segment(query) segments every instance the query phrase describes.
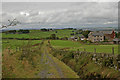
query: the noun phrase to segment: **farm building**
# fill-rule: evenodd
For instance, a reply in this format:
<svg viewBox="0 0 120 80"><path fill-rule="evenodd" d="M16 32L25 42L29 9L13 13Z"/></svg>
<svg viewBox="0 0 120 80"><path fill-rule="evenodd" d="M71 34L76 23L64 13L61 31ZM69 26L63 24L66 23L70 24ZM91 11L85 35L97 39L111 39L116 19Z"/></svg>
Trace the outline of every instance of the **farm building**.
<svg viewBox="0 0 120 80"><path fill-rule="evenodd" d="M68 40L77 41L78 41L78 37L77 36L73 36L69 38L68 39Z"/></svg>
<svg viewBox="0 0 120 80"><path fill-rule="evenodd" d="M109 40L107 41L112 41L115 37L115 32L113 31L100 31L100 33L103 33L105 37L105 39Z"/></svg>
<svg viewBox="0 0 120 80"><path fill-rule="evenodd" d="M78 35L79 39L80 40L85 40L86 38L81 34Z"/></svg>
<svg viewBox="0 0 120 80"><path fill-rule="evenodd" d="M73 36L67 39L69 40L76 41L81 40L85 40L86 39L82 34L78 34L78 35Z"/></svg>
<svg viewBox="0 0 120 80"><path fill-rule="evenodd" d="M106 39L109 41L113 41L113 40L115 37L115 32L113 31L93 31L95 32L90 32L88 35L88 40L93 41L91 42L95 42L104 41Z"/></svg>
<svg viewBox="0 0 120 80"><path fill-rule="evenodd" d="M104 40L104 34L99 32L90 32L88 35L88 40L92 41L93 42L105 41Z"/></svg>

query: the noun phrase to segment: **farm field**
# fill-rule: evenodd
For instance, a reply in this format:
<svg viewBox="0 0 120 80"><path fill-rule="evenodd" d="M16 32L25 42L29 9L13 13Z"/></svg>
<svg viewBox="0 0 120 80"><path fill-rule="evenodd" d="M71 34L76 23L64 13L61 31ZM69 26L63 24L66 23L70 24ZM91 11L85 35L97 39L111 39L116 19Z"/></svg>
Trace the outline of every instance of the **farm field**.
<svg viewBox="0 0 120 80"><path fill-rule="evenodd" d="M70 34L75 32L71 32L75 30L60 30L50 31L46 31L34 30L30 30L30 33L26 34L10 34L2 33L2 38L43 38L50 37L51 34L56 34L56 36L60 38L65 37L70 37L71 35Z"/></svg>
<svg viewBox="0 0 120 80"><path fill-rule="evenodd" d="M8 49L5 49L3 52L3 78L79 78L79 77L72 69L62 62L58 60L58 59L54 57L49 53L50 51L49 52L49 47L46 46L48 45L47 41L41 44L41 41L38 41L34 42L36 41L31 42L32 45L30 46L28 42L29 41L20 40L22 41L14 40L9 40L9 44L10 43L14 45L11 45L11 47L15 46L15 44L12 43L15 42L17 44L19 41L19 44L18 45L21 46L20 43L22 43L24 43L25 47L21 47L24 49L24 53L23 51L18 51L11 53L13 52L8 52ZM37 43L40 43L40 45L35 46L31 46ZM7 45L8 47L8 44Z"/></svg>
<svg viewBox="0 0 120 80"><path fill-rule="evenodd" d="M29 43L31 45L33 45L41 42L43 40L16 40L12 39L12 40L7 39L3 39L2 42L2 49L4 50L6 48L10 47L10 49L16 49L16 47L21 47Z"/></svg>
<svg viewBox="0 0 120 80"><path fill-rule="evenodd" d="M112 47L114 47L114 52L116 55L114 56L117 56L118 52L118 45L109 44L107 45L102 44L96 45L92 43L84 43L79 41L61 40L54 40L50 39L50 40L43 39L41 38L46 38L51 36L51 34L56 34L56 36L60 38L67 37L71 37L70 33L74 33L74 31L72 30L63 30L49 31L43 32L45 31L35 30L30 30L30 33L26 34L7 34L3 33L3 38L28 38L32 39L37 38L41 40L28 40L6 39L2 39L2 43L3 61L4 65L3 63L4 72L3 76L6 77L19 77L38 78L83 78L90 76L91 78L91 74L97 75L101 75L98 77L106 77L111 77L112 74L113 76L114 77L119 78L118 71L115 70L114 67L110 68L106 68L104 62L107 64L108 61L104 61L101 64L103 65L99 65L94 62L91 57L92 56L91 54L86 56L87 55L83 53L79 58L75 58L76 55L74 55L75 51L84 51L85 48L86 50L86 52L94 52L94 48L96 48L96 54L99 53L105 53L112 54ZM106 60L110 60L112 58L106 58ZM7 71L11 72L11 74L10 75ZM26 76L29 72L30 74ZM98 60L101 60L102 62L101 58ZM109 74L111 75L107 75L107 73ZM109 67L109 65L106 66ZM10 69L13 68L13 70ZM22 73L24 74L19 74ZM104 75L103 73L104 71Z"/></svg>
<svg viewBox="0 0 120 80"><path fill-rule="evenodd" d="M84 47L85 48L87 52L94 52L94 48L96 48L96 52L99 53L112 53L112 47L114 47L115 54L118 54L118 45L98 45L88 44L90 45L86 44L83 44L79 42L70 41L64 40L51 40L51 43L54 48L56 48L61 49L66 48L71 51L77 51L79 48L79 51L84 51Z"/></svg>
<svg viewBox="0 0 120 80"><path fill-rule="evenodd" d="M93 49L89 46L94 46L97 48L99 48L104 49L104 48L109 47L108 49L112 48L112 46L114 46L115 48L116 45L109 45L105 46L105 45L101 45L98 47L98 45L90 45L84 44L84 45L79 42L64 40L51 40L50 43L54 48L58 48L55 51L51 49L50 45L48 40L18 40L12 39L14 40L9 40L5 39L4 41L3 39L3 61L4 77L21 77L34 78L32 77L41 78L60 78L64 77L65 78L79 78L79 75L81 79L83 77L84 77L94 72L97 74L98 73L104 77L109 73L108 77L111 77L112 74L114 78L115 77L119 78L118 71L116 71L113 69L100 66L94 63L91 59L91 55L85 56L83 53L78 60L71 57L71 53L68 51L64 53L64 51L63 49L63 53L58 51L61 49L66 48L71 51L75 51L80 48L82 47L80 46L88 48L87 50L89 49ZM15 51L16 47L20 47L25 51ZM10 52L7 51L9 50L5 48L10 47ZM84 74L80 75L80 72L81 74L83 70ZM11 74L7 73L8 69ZM86 64L86 63L88 64L84 67L81 66L83 66ZM12 65L13 70L12 72L11 67ZM30 72L30 74L26 76L29 72ZM55 54L58 56L56 56L52 55ZM39 44L41 45L35 45L35 44ZM64 55L60 55L58 54L62 54ZM11 51L14 50L14 52ZM9 64L10 66L10 67L8 66ZM106 53L108 52L107 50ZM78 69L81 68L83 69ZM22 73L24 74L19 74ZM104 75L103 73L104 71ZM68 61L70 62L67 62ZM77 61L79 62L76 62ZM6 63L8 64L5 64ZM94 67L96 68L93 68Z"/></svg>

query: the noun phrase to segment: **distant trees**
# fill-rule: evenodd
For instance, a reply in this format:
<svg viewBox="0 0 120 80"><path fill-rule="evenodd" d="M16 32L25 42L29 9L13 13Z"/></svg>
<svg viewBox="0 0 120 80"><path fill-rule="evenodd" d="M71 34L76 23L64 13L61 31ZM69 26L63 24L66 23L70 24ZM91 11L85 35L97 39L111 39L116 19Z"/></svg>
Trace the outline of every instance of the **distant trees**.
<svg viewBox="0 0 120 80"><path fill-rule="evenodd" d="M51 34L50 38L52 39L56 39L56 34Z"/></svg>
<svg viewBox="0 0 120 80"><path fill-rule="evenodd" d="M74 30L74 28L63 28L66 30Z"/></svg>
<svg viewBox="0 0 120 80"><path fill-rule="evenodd" d="M86 31L82 31L82 35L83 34L85 38L88 38L88 34L92 31L87 30Z"/></svg>
<svg viewBox="0 0 120 80"><path fill-rule="evenodd" d="M16 32L16 30L9 30L11 31L7 31L4 33L9 34L15 34Z"/></svg>
<svg viewBox="0 0 120 80"><path fill-rule="evenodd" d="M83 30L82 32L82 29L78 29L80 30L77 30L75 34L82 34Z"/></svg>
<svg viewBox="0 0 120 80"><path fill-rule="evenodd" d="M116 38L120 38L120 32L116 33L114 34L116 34Z"/></svg>
<svg viewBox="0 0 120 80"><path fill-rule="evenodd" d="M74 33L69 34L72 35L74 35Z"/></svg>
<svg viewBox="0 0 120 80"><path fill-rule="evenodd" d="M18 30L11 30L4 32L7 34L17 34L15 33L22 34L26 34L30 32L29 30L21 30L23 29L16 31Z"/></svg>
<svg viewBox="0 0 120 80"><path fill-rule="evenodd" d="M17 32L20 34L25 34L31 32L28 30L22 30L22 29Z"/></svg>
<svg viewBox="0 0 120 80"><path fill-rule="evenodd" d="M55 35L57 34L51 34L50 37L50 39L60 39Z"/></svg>
<svg viewBox="0 0 120 80"><path fill-rule="evenodd" d="M62 38L60 39L62 40L68 40L68 37L64 37Z"/></svg>
<svg viewBox="0 0 120 80"><path fill-rule="evenodd" d="M54 29L48 29L45 28L41 29L41 31L52 31Z"/></svg>
<svg viewBox="0 0 120 80"><path fill-rule="evenodd" d="M42 31L49 31L49 30L44 28L42 29L40 30Z"/></svg>

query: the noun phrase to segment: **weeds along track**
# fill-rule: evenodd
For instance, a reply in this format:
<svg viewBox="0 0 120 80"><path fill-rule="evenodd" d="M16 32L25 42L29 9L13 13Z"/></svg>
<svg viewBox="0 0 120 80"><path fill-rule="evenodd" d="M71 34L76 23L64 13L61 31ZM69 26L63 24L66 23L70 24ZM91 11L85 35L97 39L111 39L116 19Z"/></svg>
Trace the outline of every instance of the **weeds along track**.
<svg viewBox="0 0 120 80"><path fill-rule="evenodd" d="M58 49L53 48L49 43L49 47L51 48L51 52L50 53L55 57L63 62L67 65L73 70L81 77L79 78L89 78L87 79L92 78L115 78L119 80L120 78L120 55L105 54L103 53L104 54L100 53L102 54L98 53L92 53L76 51L66 51Z"/></svg>

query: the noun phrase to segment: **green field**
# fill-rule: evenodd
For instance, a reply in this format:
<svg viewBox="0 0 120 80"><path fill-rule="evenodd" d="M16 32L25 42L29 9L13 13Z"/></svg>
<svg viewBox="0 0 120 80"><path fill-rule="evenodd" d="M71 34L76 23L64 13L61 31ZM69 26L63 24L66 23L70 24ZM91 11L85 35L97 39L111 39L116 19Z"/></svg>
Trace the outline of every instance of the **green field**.
<svg viewBox="0 0 120 80"><path fill-rule="evenodd" d="M112 53L112 48L113 46L115 50L115 54L118 54L118 45L97 45L89 44L91 45L83 44L82 44L79 42L68 41L67 39L67 41L63 40L51 40L51 45L52 43L53 47L61 49L64 48L66 48L71 51L77 51L79 48L79 51L84 51L84 47L85 48L87 52L94 52L94 48L96 48L96 52L101 53ZM28 44L32 44L31 45L39 43L43 40L2 40L2 49L4 50L6 48L10 47L12 49L16 49L16 47L20 47L24 45L30 43Z"/></svg>
<svg viewBox="0 0 120 80"><path fill-rule="evenodd" d="M3 66L2 64L3 69L3 73L2 77L5 78L79 78L79 77L72 69L62 62L60 61L56 58L52 56L49 52L50 52L50 47L49 49L48 44L47 42L49 41L44 41L44 45L40 40L34 40L30 41L31 43L31 45L28 45L29 40L5 40L2 42L9 42L9 44L4 43L5 46L3 47L8 48L6 47L10 46L10 53L8 49L7 49L3 51ZM23 50L12 52L12 49L15 49L16 44L18 45L16 46L21 46L25 45L25 47L22 47ZM35 44L36 44L39 43L42 45L32 46Z"/></svg>
<svg viewBox="0 0 120 80"><path fill-rule="evenodd" d="M51 43L54 47L59 48L69 48L69 50L76 51L78 48L80 51L84 51L84 47L85 48L87 52L94 52L94 48L96 48L96 52L101 53L112 53L112 48L113 46L115 50L115 54L118 54L118 45L97 45L91 44L89 45L80 43L80 42L65 41L57 40L52 40ZM60 38L67 37L68 37L68 38L72 36L69 34L74 33L76 32L72 32L76 30L67 30L57 29L59 30L49 31L34 30L30 30L30 33L26 34L8 34L2 33L2 38L36 38L40 39L43 38L50 37L51 34L56 34L56 36ZM25 42L29 42L26 40L27 41L23 41L17 40L19 41L13 40L9 41L11 40L6 41L8 40L3 40L3 48L7 46L8 47L7 45L12 45L10 46L16 47L18 45L22 46L22 45L27 43ZM31 40L31 42L29 41L31 43L36 43L40 41L38 40Z"/></svg>
<svg viewBox="0 0 120 80"><path fill-rule="evenodd" d="M12 49L16 49L16 47L21 47L29 43L31 45L33 45L41 42L43 40L13 40L15 39L11 40L7 40L9 39L5 40L3 38L2 43L2 49L4 50L6 48L10 47Z"/></svg>
<svg viewBox="0 0 120 80"><path fill-rule="evenodd" d="M78 48L80 52L81 51L84 51L84 47L85 48L87 52L94 52L94 48L96 48L96 52L99 53L112 53L112 47L114 47L115 54L118 54L118 45L96 45L90 44L90 45L79 43L81 42L76 42L64 40L51 40L51 44L55 47L53 48L67 48L68 50L77 51Z"/></svg>
<svg viewBox="0 0 120 80"><path fill-rule="evenodd" d="M2 33L2 38L43 38L50 37L51 34L56 34L56 36L60 38L65 37L70 37L71 35L70 34L75 32L71 32L75 30L61 30L49 31L33 30L30 30L30 33L26 34L10 34ZM55 32L57 31L57 33Z"/></svg>
<svg viewBox="0 0 120 80"><path fill-rule="evenodd" d="M110 44L101 44L97 45L93 43L91 43L87 44L79 41L61 40L50 40L50 44L49 45L49 40L41 39L43 40L27 40L7 39L2 39L3 67L3 77L7 78L10 77L15 77L25 78L23 77L30 78L35 78L33 77L40 78L44 77L53 78L63 78L61 77L68 78L84 78L91 74L91 73L95 73L101 75L100 77L117 78L119 78L119 72L113 68L107 68L110 66L103 66L104 62L110 63L108 62L106 61L112 60L107 58L106 57L105 61L101 60L99 61L103 61L102 65L95 64L95 63L91 58L91 56L94 54L87 54L87 57L84 53L78 58L73 57L76 55L74 51L84 51L85 48L87 52L94 52L95 47L96 49L96 54L99 53L108 53L112 54L112 49L114 46L114 50L115 54L118 54L118 45ZM50 31L46 32L38 30L30 30L30 33L26 34L8 34L2 33L2 38L36 38L40 39L43 38L50 37L51 34L56 34L56 36L60 38L67 37L71 37L70 33L74 33L75 30L62 30ZM96 57L96 59L102 59L97 57ZM18 49L15 49L19 47L19 51Z"/></svg>

